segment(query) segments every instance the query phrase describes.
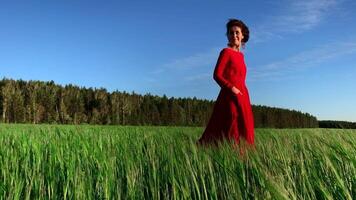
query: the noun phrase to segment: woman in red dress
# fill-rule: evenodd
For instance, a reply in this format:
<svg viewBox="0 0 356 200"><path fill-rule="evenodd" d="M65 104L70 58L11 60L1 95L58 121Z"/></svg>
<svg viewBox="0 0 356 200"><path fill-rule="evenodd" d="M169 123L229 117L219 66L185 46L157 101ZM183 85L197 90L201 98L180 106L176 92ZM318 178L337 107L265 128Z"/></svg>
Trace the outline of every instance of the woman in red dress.
<svg viewBox="0 0 356 200"><path fill-rule="evenodd" d="M230 19L226 26L227 30L228 46L221 51L214 71L214 78L221 88L221 89L215 104L212 115L205 130L198 143L203 144L217 144L225 140L232 141L236 144L240 144L240 138L243 137L247 143L253 146L254 144L254 121L248 90L245 84L246 74L246 68L243 53L240 51L241 47L245 45L249 38L249 31L247 26L240 20L234 19Z"/></svg>

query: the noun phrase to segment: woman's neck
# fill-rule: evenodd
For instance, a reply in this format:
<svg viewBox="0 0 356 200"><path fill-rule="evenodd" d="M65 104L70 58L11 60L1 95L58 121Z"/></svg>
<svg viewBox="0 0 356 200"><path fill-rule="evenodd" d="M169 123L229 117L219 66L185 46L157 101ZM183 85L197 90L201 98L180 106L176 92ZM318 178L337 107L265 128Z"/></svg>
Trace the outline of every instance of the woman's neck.
<svg viewBox="0 0 356 200"><path fill-rule="evenodd" d="M234 50L235 51L240 52L240 46L235 46L237 45L231 46L233 45L228 45L229 47L230 48Z"/></svg>

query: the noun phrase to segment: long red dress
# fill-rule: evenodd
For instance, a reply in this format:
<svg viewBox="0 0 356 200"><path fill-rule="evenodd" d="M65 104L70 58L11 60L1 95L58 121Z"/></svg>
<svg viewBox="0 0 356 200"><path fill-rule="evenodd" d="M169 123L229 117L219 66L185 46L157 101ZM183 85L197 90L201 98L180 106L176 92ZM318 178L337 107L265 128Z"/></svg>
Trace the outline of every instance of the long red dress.
<svg viewBox="0 0 356 200"><path fill-rule="evenodd" d="M238 144L240 141L240 136L244 137L248 144L254 145L254 121L248 90L245 84L246 74L246 66L244 60L244 55L240 52L238 52L230 48L224 48L220 53L214 72L214 78L221 88L220 92L214 106L213 112L211 117L203 134L197 143L204 144L217 144L223 140L232 140ZM239 89L242 93L237 95L232 92L232 87L234 86Z"/></svg>

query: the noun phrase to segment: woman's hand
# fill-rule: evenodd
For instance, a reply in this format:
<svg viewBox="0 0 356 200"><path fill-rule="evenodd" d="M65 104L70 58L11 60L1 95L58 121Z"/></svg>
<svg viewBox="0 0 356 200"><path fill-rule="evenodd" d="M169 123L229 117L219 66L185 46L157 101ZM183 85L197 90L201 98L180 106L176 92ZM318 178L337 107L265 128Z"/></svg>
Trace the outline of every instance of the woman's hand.
<svg viewBox="0 0 356 200"><path fill-rule="evenodd" d="M232 88L232 92L237 95L239 95L237 94L243 95L241 91L234 86Z"/></svg>

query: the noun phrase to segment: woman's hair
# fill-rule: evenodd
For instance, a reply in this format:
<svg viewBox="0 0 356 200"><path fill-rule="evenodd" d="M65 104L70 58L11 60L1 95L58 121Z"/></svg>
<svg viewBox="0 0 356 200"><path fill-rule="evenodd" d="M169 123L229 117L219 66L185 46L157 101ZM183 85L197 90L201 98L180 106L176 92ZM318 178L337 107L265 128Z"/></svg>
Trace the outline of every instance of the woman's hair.
<svg viewBox="0 0 356 200"><path fill-rule="evenodd" d="M226 35L230 34L229 33L230 28L234 26L236 26L240 27L241 30L244 37L242 40L242 41L243 44L247 43L248 39L249 41L249 30L247 26L240 20L236 19L229 19L228 23L226 24L226 28L227 30Z"/></svg>

